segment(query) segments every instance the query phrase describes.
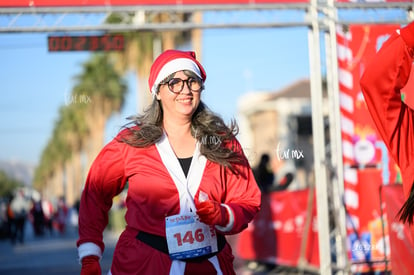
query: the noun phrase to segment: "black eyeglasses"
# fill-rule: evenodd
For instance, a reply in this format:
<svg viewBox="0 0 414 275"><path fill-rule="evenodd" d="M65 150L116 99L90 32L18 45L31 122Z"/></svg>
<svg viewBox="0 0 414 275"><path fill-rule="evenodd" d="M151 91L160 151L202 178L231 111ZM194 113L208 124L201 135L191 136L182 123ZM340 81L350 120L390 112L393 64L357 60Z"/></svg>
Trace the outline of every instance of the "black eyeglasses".
<svg viewBox="0 0 414 275"><path fill-rule="evenodd" d="M180 78L173 78L166 82L160 84L166 84L171 92L177 94L181 93L184 87L184 82L186 83L188 88L193 92L201 92L201 91L203 87L201 79L190 77L188 79L184 80Z"/></svg>

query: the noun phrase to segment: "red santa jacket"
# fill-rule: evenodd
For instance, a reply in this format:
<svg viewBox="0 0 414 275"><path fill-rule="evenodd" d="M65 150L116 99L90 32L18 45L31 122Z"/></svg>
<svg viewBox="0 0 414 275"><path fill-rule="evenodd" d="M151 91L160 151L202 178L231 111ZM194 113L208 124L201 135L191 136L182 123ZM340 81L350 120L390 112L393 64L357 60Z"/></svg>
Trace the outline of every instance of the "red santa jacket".
<svg viewBox="0 0 414 275"><path fill-rule="evenodd" d="M381 136L401 170L403 181L403 187L406 198L408 197L414 178L414 111L407 106L401 99L401 90L406 84L408 80L413 60L414 34L414 25L411 24L406 27L396 32L387 40L365 70L360 82L363 94L368 108Z"/></svg>
<svg viewBox="0 0 414 275"><path fill-rule="evenodd" d="M115 138L103 148L91 167L81 199L79 218L79 238L77 243L80 257L92 254L101 256L104 249L103 232L108 222L108 212L112 205L112 199L122 191L128 181L128 194L126 200L127 211L125 216L127 227L118 241L113 260L112 272L118 274L168 274L171 262L167 255L149 248L145 245L136 241L135 236L140 230L156 235L165 236L165 217L180 213L180 208L183 207L174 179L183 177L182 171L177 159L168 152L168 140L162 145L153 145L146 148L135 148L119 141ZM244 163L236 165L239 173L235 174L219 165L207 160L200 174L197 170L191 175L191 167L188 177L198 177L198 184L188 187L193 197L197 197L201 190L212 199L227 205L231 210L231 217L229 226L223 228L221 234L233 234L241 232L253 218L260 208L260 192L246 158ZM231 249L228 247L218 254L221 268L225 270L227 265L232 268L232 260ZM238 151L243 154L239 143L235 139L231 145L235 145ZM163 148L167 148L167 152L163 152ZM232 272L223 272L228 274Z"/></svg>

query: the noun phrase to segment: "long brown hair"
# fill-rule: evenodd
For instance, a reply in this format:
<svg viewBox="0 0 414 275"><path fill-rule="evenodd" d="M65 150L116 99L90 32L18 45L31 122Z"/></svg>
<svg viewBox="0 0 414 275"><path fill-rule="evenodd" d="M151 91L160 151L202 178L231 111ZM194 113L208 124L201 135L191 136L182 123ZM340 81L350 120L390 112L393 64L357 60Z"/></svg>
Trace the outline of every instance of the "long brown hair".
<svg viewBox="0 0 414 275"><path fill-rule="evenodd" d="M198 107L192 116L191 125L191 134L200 144L200 153L206 157L210 161L215 162L229 169L236 174L238 172L234 165L237 164L246 164L246 160L238 145L235 141L235 137L238 133L238 125L233 119L228 127L221 117L213 112L201 101ZM160 140L164 131L162 126L163 116L163 112L161 102L154 98L152 103L142 114L128 118L132 121L123 127L127 129L126 134L121 135L120 141L124 142L129 145L142 148L147 147L154 144Z"/></svg>
<svg viewBox="0 0 414 275"><path fill-rule="evenodd" d="M397 214L397 217L399 217L399 220L404 223L409 223L407 224L412 225L414 221L413 222L414 212L414 185L413 183L410 190L410 194L409 196Z"/></svg>

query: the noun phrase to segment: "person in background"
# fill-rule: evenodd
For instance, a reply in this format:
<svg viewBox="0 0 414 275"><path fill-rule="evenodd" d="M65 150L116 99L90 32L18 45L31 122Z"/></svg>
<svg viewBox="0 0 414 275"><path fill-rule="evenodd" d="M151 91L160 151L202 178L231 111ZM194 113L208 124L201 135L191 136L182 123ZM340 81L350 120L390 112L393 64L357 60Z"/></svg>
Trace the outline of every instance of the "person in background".
<svg viewBox="0 0 414 275"><path fill-rule="evenodd" d="M14 215L13 211L11 207L11 203L13 198L12 194L7 197L6 214L7 212L7 237L9 237L11 241L12 239L12 233L14 229L15 224L14 221Z"/></svg>
<svg viewBox="0 0 414 275"><path fill-rule="evenodd" d="M279 191L283 191L287 190L293 181L294 179L294 174L291 172L286 172L280 180L279 182L278 180L276 185L272 187L271 191L274 192Z"/></svg>
<svg viewBox="0 0 414 275"><path fill-rule="evenodd" d="M28 215L30 208L30 204L29 200L25 195L23 190L19 189L14 196L11 201L10 206L10 210L12 218L11 221L11 240L14 245L17 241L22 244L24 243L25 233L25 226Z"/></svg>
<svg viewBox="0 0 414 275"><path fill-rule="evenodd" d="M254 175L256 180L259 185L262 192L267 193L271 191L275 178L275 177L270 165L270 157L268 154L264 153L265 154L262 154L258 165L253 170Z"/></svg>
<svg viewBox="0 0 414 275"><path fill-rule="evenodd" d="M113 256L110 274L138 274L142 275L185 274L235 274L233 263L234 256L225 236L243 231L261 208L261 194L247 160L237 139L237 126L234 121L228 126L202 102L201 97L207 73L197 59L195 53L190 51L168 50L156 58L150 70L149 85L154 101L142 114L137 116L110 142L100 152L90 169L81 198L79 216L78 254L82 265L81 274L101 274L100 260L105 247L102 234L108 222L108 213L112 204L112 199L122 191L128 182L128 192L125 203L126 209L126 227L119 238Z"/></svg>
<svg viewBox="0 0 414 275"><path fill-rule="evenodd" d="M401 221L411 225L411 233L414 239L413 217L414 213L414 127L414 110L404 103L401 98L401 89L405 86L408 81L414 58L414 23L411 23L393 33L384 44L366 68L360 81L361 88L369 111L378 130L378 131L396 162L400 167L402 175L404 193L406 200L398 214ZM414 91L407 91L413 93Z"/></svg>
<svg viewBox="0 0 414 275"><path fill-rule="evenodd" d="M253 170L254 175L256 180L259 185L261 190L264 194L279 191L283 191L287 189L293 181L294 177L293 173L289 172L284 173L280 179L276 176L273 170L281 167L281 164L278 165L277 168L273 168L271 162L269 154L264 153L261 157L259 164Z"/></svg>
<svg viewBox="0 0 414 275"><path fill-rule="evenodd" d="M42 198L42 208L44 215L44 225L45 229L49 232L50 235L53 235L53 216L54 212L53 205L49 199L44 198L43 200Z"/></svg>
<svg viewBox="0 0 414 275"><path fill-rule="evenodd" d="M66 225L67 221L68 213L69 210L64 197L60 196L57 203L56 210L53 220L55 224L57 230L60 234L64 234L66 231Z"/></svg>
<svg viewBox="0 0 414 275"><path fill-rule="evenodd" d="M32 199L32 206L30 210L30 216L32 223L34 231L35 236L43 236L44 234L45 218L42 206L42 202L41 199Z"/></svg>

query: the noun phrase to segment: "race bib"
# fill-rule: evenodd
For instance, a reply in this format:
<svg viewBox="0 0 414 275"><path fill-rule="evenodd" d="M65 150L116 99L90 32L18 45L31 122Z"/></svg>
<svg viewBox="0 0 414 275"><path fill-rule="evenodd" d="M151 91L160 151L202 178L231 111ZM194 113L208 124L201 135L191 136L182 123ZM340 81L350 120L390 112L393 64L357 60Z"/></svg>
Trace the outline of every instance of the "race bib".
<svg viewBox="0 0 414 275"><path fill-rule="evenodd" d="M172 260L182 260L201 256L216 252L218 251L217 244L217 236L214 228L199 221L197 215L191 213L187 214L180 214L166 217L166 235L169 253Z"/></svg>

